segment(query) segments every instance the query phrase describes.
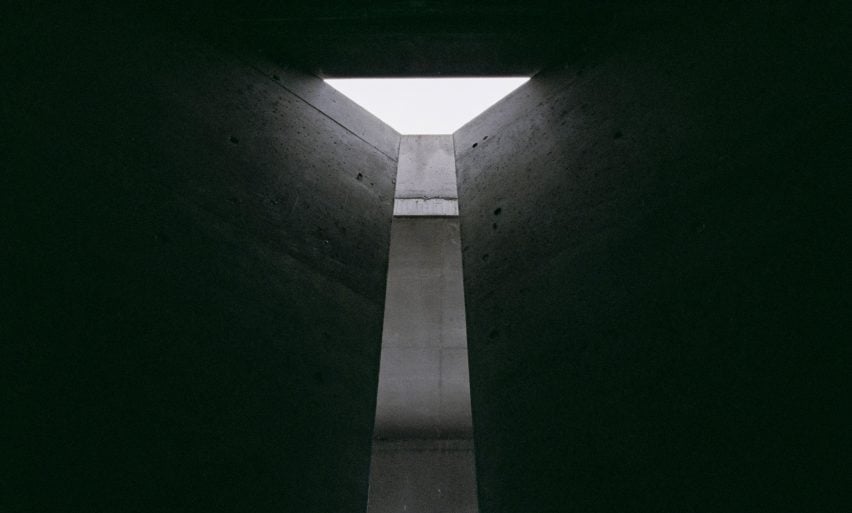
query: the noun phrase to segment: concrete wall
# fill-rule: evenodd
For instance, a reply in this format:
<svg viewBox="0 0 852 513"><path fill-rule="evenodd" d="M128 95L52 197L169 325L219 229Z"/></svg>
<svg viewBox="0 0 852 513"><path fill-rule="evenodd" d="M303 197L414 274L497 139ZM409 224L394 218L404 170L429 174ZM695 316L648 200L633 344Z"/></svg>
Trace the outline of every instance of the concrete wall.
<svg viewBox="0 0 852 513"><path fill-rule="evenodd" d="M387 292L374 434L376 438L417 438L466 439L472 436L464 305L458 219L444 217L407 217L393 219Z"/></svg>
<svg viewBox="0 0 852 513"><path fill-rule="evenodd" d="M392 224L380 367L367 513L478 513L464 302L463 279L457 203L456 171L452 135L406 135L401 138L395 195L395 212ZM413 200L423 200L431 207L425 212L415 212L399 206ZM438 208L428 204L436 199L442 202Z"/></svg>
<svg viewBox="0 0 852 513"><path fill-rule="evenodd" d="M630 32L617 24L586 47L582 57L545 72L455 134L480 507L483 512L578 511L842 511L846 485L837 471L849 462L848 421L841 420L848 393L848 350L840 341L848 312L848 255L838 223L848 199L848 122L850 111L839 27L831 10L801 10L789 5L770 11L735 8L713 15L697 12Z"/></svg>
<svg viewBox="0 0 852 513"><path fill-rule="evenodd" d="M370 477L368 513L390 513L402 511L414 513L477 513L476 483L467 352L458 219L449 217L398 217L393 220L386 305Z"/></svg>
<svg viewBox="0 0 852 513"><path fill-rule="evenodd" d="M372 454L368 513L414 512L455 513L478 513L473 440L469 439L434 439L378 440L374 441Z"/></svg>
<svg viewBox="0 0 852 513"><path fill-rule="evenodd" d="M233 56L189 38L137 29L129 20L113 19L64 28L65 18L44 17L38 45L24 38L13 60L16 102L2 104L13 132L4 175L2 359L4 369L0 511L300 511L365 511L398 137L316 79Z"/></svg>

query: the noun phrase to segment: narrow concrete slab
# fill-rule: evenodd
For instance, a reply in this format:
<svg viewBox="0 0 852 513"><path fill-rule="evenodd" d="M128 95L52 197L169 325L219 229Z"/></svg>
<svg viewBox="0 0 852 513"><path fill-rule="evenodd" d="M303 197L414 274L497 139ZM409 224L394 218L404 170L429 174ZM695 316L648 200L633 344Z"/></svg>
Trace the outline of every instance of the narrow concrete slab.
<svg viewBox="0 0 852 513"><path fill-rule="evenodd" d="M406 136L401 143L394 218L392 222L382 346L371 467L368 512L472 513L478 511L466 335L466 325L459 223L453 212L457 207L453 140L451 136Z"/></svg>
<svg viewBox="0 0 852 513"><path fill-rule="evenodd" d="M464 308L458 224L458 220L449 218L395 218L392 225L388 280L374 438L430 438L469 437L472 433Z"/></svg>
<svg viewBox="0 0 852 513"><path fill-rule="evenodd" d="M433 512L474 513L478 511L475 477L472 471L475 465L472 440L406 440L374 441L370 496L368 507L369 513L428 513Z"/></svg>
<svg viewBox="0 0 852 513"><path fill-rule="evenodd" d="M435 198L454 199L458 198L456 179L453 139L451 135L407 135L401 136L399 152L399 163L395 197L399 199L406 198Z"/></svg>

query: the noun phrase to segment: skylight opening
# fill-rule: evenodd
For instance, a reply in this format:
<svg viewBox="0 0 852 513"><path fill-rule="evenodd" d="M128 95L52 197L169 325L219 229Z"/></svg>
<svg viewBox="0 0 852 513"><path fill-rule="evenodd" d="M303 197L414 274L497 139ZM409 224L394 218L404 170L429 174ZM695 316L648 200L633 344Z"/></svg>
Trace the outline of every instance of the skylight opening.
<svg viewBox="0 0 852 513"><path fill-rule="evenodd" d="M451 134L529 80L529 77L477 77L473 78L389 78L327 79L324 81L403 135L446 135Z"/></svg>

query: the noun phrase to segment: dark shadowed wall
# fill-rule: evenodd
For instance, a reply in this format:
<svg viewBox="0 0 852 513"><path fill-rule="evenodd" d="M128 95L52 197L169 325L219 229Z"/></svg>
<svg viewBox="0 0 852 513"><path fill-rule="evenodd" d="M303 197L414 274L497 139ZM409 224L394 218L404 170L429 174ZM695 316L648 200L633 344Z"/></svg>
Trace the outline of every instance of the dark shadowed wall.
<svg viewBox="0 0 852 513"><path fill-rule="evenodd" d="M140 29L127 20L108 19L70 26L65 18L45 16L41 28L18 43L9 80L21 86L4 108L14 128L11 165L4 171L3 346L4 386L3 454L0 511L253 511L365 511L398 136L316 79L268 65L256 66L189 37Z"/></svg>
<svg viewBox="0 0 852 513"><path fill-rule="evenodd" d="M842 55L845 28L832 21L839 11L797 8L788 3L768 11L731 10L673 18L628 32L617 25L590 43L578 59L550 69L455 134L476 448L481 511L491 513L561 511L841 511L848 482L841 475L850 458L843 398L848 399L848 349L840 342L848 313L848 251L840 225L848 195L848 71Z"/></svg>
<svg viewBox="0 0 852 513"><path fill-rule="evenodd" d="M337 0L310 3L294 11L290 2L169 0L165 15L147 4L93 10L71 2L18 2L0 19L0 170L0 512L365 511L398 136L310 77L268 63L253 53L296 57L316 73L374 75L500 73L548 68L517 93L455 134L480 508L485 513L567 511L848 511L850 366L848 344L849 281L848 220L850 133L848 6L843 2L690 2L675 10L665 2L576 2L472 3L457 9L442 0L376 2L369 10Z"/></svg>

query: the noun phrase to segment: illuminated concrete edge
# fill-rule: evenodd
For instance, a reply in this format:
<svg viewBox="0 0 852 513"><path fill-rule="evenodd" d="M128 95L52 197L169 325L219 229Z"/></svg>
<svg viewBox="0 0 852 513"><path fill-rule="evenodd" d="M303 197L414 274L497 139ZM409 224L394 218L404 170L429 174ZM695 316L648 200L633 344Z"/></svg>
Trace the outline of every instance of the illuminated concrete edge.
<svg viewBox="0 0 852 513"><path fill-rule="evenodd" d="M457 217L459 212L458 207L458 201L454 199L447 199L439 198L431 199L409 198L395 199L394 206L393 215L397 217L427 216L448 217Z"/></svg>
<svg viewBox="0 0 852 513"><path fill-rule="evenodd" d="M405 136L401 140L394 217L392 222L379 379L371 461L368 513L478 513L467 347L466 325L453 141L450 136Z"/></svg>

